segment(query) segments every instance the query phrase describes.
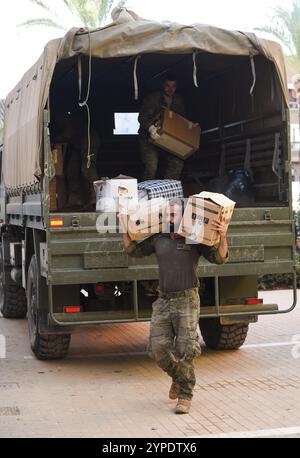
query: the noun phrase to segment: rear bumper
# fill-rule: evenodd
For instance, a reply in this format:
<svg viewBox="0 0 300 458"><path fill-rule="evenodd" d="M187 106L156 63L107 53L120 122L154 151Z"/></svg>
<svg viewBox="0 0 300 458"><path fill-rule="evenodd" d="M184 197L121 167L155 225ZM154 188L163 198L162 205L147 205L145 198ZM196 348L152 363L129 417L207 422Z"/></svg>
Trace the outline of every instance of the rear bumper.
<svg viewBox="0 0 300 458"><path fill-rule="evenodd" d="M134 311L130 312L86 312L70 314L62 313L53 313L48 315L48 321L50 326L59 326L66 327L82 325L92 325L108 323L114 323L137 322L150 320L152 312L148 311L144 314L135 315ZM278 311L278 304L273 304L245 305L229 305L217 307L213 306L200 307L200 318L210 318L222 316L228 316L232 317L243 316L245 321L249 321L249 316L256 316L260 314L271 314Z"/></svg>

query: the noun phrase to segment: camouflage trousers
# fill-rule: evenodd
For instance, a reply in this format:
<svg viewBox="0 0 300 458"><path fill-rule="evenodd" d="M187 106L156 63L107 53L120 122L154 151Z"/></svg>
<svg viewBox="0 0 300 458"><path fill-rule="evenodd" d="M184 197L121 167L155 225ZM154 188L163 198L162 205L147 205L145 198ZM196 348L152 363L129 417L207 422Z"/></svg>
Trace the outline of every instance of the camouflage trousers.
<svg viewBox="0 0 300 458"><path fill-rule="evenodd" d="M173 293L161 293L159 298L152 305L153 310L150 329L149 355L157 362L158 366L164 370L172 379L180 385L179 397L185 399L192 399L194 386L196 382L193 361L195 357L201 354L201 350L198 342L197 327L199 321L200 309L200 300L197 287L192 289Z"/></svg>
<svg viewBox="0 0 300 458"><path fill-rule="evenodd" d="M165 155L167 160L167 167L164 175L164 179L172 179L179 180L181 175L182 170L184 165L184 161L171 154L166 152L161 149L150 143L146 137L139 135L139 145L141 157L141 160L144 166L143 180L150 180L155 179L158 167L159 156Z"/></svg>

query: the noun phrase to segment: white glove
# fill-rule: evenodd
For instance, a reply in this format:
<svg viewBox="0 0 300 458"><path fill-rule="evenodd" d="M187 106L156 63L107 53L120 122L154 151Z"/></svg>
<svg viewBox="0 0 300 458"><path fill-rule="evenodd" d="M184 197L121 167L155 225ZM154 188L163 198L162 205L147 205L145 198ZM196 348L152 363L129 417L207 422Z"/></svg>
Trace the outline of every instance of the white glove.
<svg viewBox="0 0 300 458"><path fill-rule="evenodd" d="M157 140L160 136L158 133L158 129L157 128L155 125L151 125L148 130L150 134L150 136L153 140Z"/></svg>

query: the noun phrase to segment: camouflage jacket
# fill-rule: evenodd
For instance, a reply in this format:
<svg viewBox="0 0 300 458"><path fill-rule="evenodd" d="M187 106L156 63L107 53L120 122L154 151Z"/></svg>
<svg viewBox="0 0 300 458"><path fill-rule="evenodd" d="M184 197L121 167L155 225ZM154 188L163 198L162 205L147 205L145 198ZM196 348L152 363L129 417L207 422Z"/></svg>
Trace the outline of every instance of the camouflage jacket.
<svg viewBox="0 0 300 458"><path fill-rule="evenodd" d="M139 133L143 135L148 135L148 130L151 125L158 120L161 114L163 109L167 108L183 116L186 116L184 103L183 99L179 94L175 93L172 99L172 104L168 107L165 99L163 91L157 91L146 96L143 102L139 116L138 120L140 124L140 128Z"/></svg>

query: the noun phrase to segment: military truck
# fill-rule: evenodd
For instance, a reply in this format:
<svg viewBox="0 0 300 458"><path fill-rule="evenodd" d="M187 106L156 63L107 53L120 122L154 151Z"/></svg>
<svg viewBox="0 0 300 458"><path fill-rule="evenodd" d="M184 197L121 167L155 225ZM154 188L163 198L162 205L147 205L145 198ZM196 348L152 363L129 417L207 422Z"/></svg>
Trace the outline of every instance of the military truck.
<svg viewBox="0 0 300 458"><path fill-rule="evenodd" d="M120 174L140 178L143 170L139 156L137 131L131 132L145 94L160 88L166 73L171 71L177 74L178 90L184 98L189 119L200 124L202 131L200 149L185 161L182 180L186 196L199 192L229 176L232 171L246 170L251 178L251 199L238 201L229 230L230 257L227 265L212 265L201 259L199 265L201 307L200 330L207 346L216 349L236 349L245 341L249 325L261 315L290 312L296 305L296 283L294 254L295 234L292 214L288 95L283 55L278 43L261 39L253 34L196 24L187 26L147 21L122 8L109 26L95 30L72 29L63 38L51 41L45 47L42 55L6 98L4 144L1 153L1 313L6 318L27 318L31 349L38 359L62 358L67 354L71 335L80 326L148 320L151 315L151 304L157 294L158 271L155 256L143 259L129 258L123 248L122 237L118 230L100 231L98 214L83 172L93 160L99 176L115 177ZM270 273L290 273L293 277L293 302L287 310L278 304L266 304L258 297L257 278ZM86 152L76 163L74 179L79 179L82 203L73 208L67 205L69 186L66 169L77 153L68 135L60 135L60 118L68 124L82 116L79 136L85 136ZM93 131L100 140L99 148L92 155ZM131 119L131 129L119 130L126 120Z"/></svg>

